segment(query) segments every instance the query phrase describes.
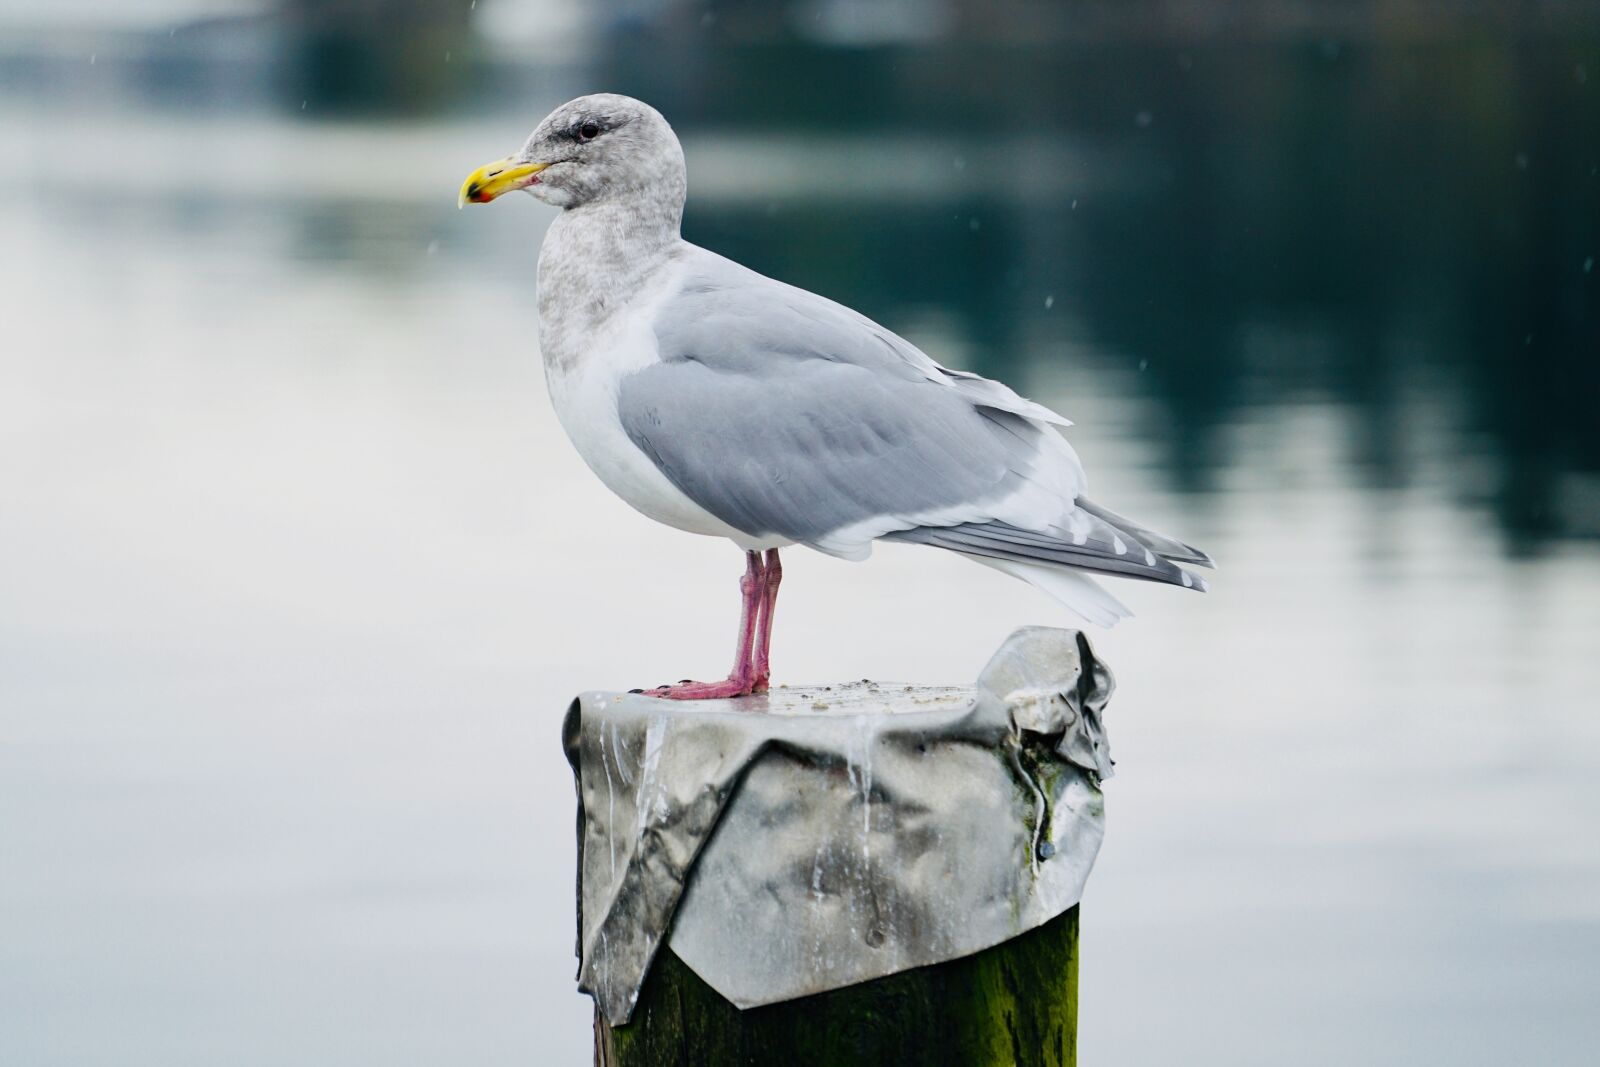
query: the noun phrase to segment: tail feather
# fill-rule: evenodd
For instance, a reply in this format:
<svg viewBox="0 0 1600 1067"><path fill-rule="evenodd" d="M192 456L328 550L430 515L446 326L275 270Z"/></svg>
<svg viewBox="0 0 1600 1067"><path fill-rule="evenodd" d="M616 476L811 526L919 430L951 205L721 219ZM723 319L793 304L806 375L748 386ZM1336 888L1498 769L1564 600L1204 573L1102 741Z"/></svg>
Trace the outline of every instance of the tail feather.
<svg viewBox="0 0 1600 1067"><path fill-rule="evenodd" d="M1148 546L1159 556L1175 563L1185 563L1213 569L1215 564L1205 552L1185 543L1154 531L1080 496L1076 502L1077 506L1134 539Z"/></svg>
<svg viewBox="0 0 1600 1067"><path fill-rule="evenodd" d="M1134 613L1085 573L1065 567L1023 562L962 553L967 558L1027 582L1053 598L1086 622L1109 628Z"/></svg>
<svg viewBox="0 0 1600 1067"><path fill-rule="evenodd" d="M915 527L885 534L882 539L925 544L974 556L1023 564L1041 564L1164 583L1205 591L1207 583L1177 566L1128 533L1092 516L1084 518L1089 527L1075 538L1019 528L1002 522L966 523L950 526Z"/></svg>

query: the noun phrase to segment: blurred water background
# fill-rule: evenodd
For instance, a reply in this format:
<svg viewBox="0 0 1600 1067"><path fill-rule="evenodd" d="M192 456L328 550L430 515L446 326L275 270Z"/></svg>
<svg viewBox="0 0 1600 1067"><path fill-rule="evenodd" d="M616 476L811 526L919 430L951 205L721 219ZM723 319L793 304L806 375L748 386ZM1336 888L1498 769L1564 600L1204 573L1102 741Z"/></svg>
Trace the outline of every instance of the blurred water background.
<svg viewBox="0 0 1600 1067"><path fill-rule="evenodd" d="M512 151L552 105L587 90L625 91L656 103L683 134L690 165L689 239L863 309L948 363L995 375L1070 416L1099 499L1208 548L1222 564L1210 596L1118 584L1140 617L1096 641L1118 674L1109 836L1085 902L1081 1050L1087 1064L1592 1064L1600 1029L1600 14L1582 4L866 2L268 0L2 1L0 19L0 1061L8 1065L588 1063L589 1007L572 988L572 795L557 730L573 693L720 672L734 621L738 554L637 518L582 469L547 407L536 341L533 259L551 211L521 197L458 214L455 190L468 169ZM792 551L776 643L779 680L969 680L1013 626L1065 621L1034 591L952 557L891 545L863 566Z"/></svg>

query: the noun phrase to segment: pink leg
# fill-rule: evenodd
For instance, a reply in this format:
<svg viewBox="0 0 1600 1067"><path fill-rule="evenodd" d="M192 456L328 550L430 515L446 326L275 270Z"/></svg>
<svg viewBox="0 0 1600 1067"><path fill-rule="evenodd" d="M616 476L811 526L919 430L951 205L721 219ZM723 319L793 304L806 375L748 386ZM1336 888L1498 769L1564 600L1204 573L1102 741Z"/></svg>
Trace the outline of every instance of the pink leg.
<svg viewBox="0 0 1600 1067"><path fill-rule="evenodd" d="M760 552L746 552L747 570L740 583L743 602L738 643L734 663L728 678L717 682L696 682L687 680L676 685L662 686L649 691L649 695L678 700L710 699L741 696L752 692L755 681L753 666L754 651L761 604L768 588Z"/></svg>
<svg viewBox="0 0 1600 1067"><path fill-rule="evenodd" d="M771 637L776 600L783 573L777 549L769 549L765 557L765 576L758 631L754 654L754 692L760 693L768 691L770 679L770 657Z"/></svg>

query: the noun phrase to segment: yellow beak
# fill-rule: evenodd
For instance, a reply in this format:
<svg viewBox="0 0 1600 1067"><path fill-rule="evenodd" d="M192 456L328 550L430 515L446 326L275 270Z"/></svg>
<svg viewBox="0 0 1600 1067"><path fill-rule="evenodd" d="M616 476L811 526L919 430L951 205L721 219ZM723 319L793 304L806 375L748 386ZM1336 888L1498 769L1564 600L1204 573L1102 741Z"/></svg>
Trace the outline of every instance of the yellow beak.
<svg viewBox="0 0 1600 1067"><path fill-rule="evenodd" d="M523 188L537 182L537 174L546 169L550 164L519 162L510 157L481 167L468 176L460 190L458 207L464 207L468 202L486 203L508 192Z"/></svg>

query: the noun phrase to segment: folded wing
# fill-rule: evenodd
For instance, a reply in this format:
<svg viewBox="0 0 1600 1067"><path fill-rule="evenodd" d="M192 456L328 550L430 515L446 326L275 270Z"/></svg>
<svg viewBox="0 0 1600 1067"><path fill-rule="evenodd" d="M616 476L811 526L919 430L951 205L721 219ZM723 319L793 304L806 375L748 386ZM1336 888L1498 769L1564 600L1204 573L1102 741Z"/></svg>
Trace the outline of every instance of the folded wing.
<svg viewBox="0 0 1600 1067"><path fill-rule="evenodd" d="M1210 565L1204 554L1081 500L1085 480L1077 456L1049 424L1067 425L1066 419L990 380L940 367L908 342L846 308L707 254L691 268L681 292L664 304L655 324L660 360L621 380L617 408L625 433L683 493L724 522L753 536L774 535L847 558L864 558L878 537L927 544L979 558L1055 592L1083 584L1038 581L1031 571L1087 571L1195 587L1203 585L1172 561ZM1117 613L1097 602L1095 614ZM1096 601L1115 600L1097 589Z"/></svg>

